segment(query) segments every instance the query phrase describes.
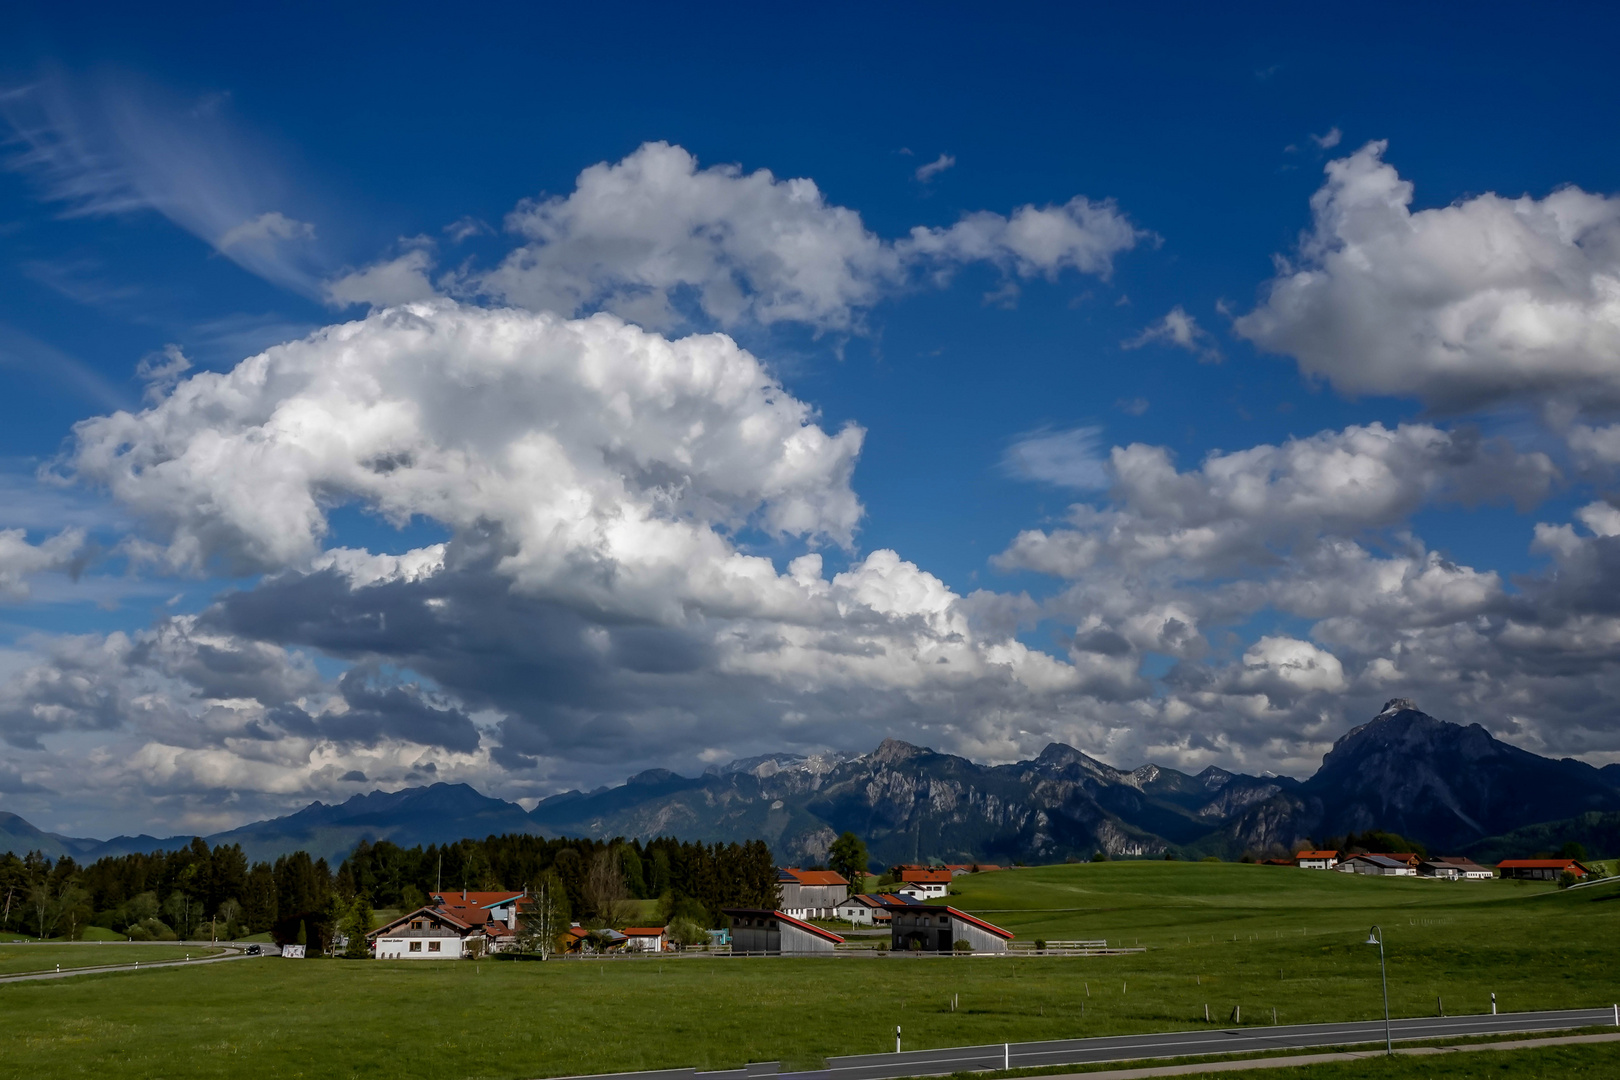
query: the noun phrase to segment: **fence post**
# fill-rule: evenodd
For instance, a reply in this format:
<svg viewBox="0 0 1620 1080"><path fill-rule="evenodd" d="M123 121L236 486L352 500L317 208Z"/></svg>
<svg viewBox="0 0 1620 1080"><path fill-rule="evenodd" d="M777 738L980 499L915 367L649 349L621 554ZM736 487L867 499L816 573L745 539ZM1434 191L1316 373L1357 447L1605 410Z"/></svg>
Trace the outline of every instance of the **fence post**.
<svg viewBox="0 0 1620 1080"><path fill-rule="evenodd" d="M1491 992L1491 1013L1493 1016L1497 1015L1497 1002L1495 992ZM1617 1026L1620 1026L1620 1013L1617 1013Z"/></svg>
<svg viewBox="0 0 1620 1080"><path fill-rule="evenodd" d="M1004 1070L1010 1070L1010 1043L1004 1043Z"/></svg>

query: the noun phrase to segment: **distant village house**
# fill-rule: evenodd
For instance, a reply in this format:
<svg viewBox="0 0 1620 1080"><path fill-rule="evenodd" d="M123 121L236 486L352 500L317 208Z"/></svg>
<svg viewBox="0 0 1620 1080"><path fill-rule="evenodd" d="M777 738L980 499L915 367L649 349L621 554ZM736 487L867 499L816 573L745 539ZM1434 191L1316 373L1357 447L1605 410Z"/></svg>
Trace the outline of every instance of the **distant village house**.
<svg viewBox="0 0 1620 1080"><path fill-rule="evenodd" d="M519 908L527 894L523 892L462 892L433 894L430 904L402 916L368 933L372 955L378 959L456 959L510 948L516 936Z"/></svg>
<svg viewBox="0 0 1620 1080"><path fill-rule="evenodd" d="M953 876L951 869L904 869L901 874L902 885L898 892L908 893L921 899L947 896Z"/></svg>
<svg viewBox="0 0 1620 1080"><path fill-rule="evenodd" d="M843 901L835 908L833 917L857 925L871 925L886 924L890 917L886 905L886 898L867 894L856 894Z"/></svg>
<svg viewBox="0 0 1620 1080"><path fill-rule="evenodd" d="M1550 859L1510 859L1499 862L1497 868L1502 878L1507 879L1556 881L1566 872L1573 874L1576 878L1587 878L1592 871L1579 861L1571 858L1554 858Z"/></svg>
<svg viewBox="0 0 1620 1080"><path fill-rule="evenodd" d="M831 871L809 871L792 868L784 868L779 871L780 910L797 919L834 918L834 910L849 894L850 884L842 875Z"/></svg>

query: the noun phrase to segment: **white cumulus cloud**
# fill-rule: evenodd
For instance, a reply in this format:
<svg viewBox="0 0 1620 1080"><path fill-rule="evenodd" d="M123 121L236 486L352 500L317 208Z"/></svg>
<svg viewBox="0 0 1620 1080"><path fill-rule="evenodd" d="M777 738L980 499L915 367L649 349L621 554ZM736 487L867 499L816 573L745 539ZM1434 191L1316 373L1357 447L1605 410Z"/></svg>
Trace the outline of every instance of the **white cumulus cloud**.
<svg viewBox="0 0 1620 1080"><path fill-rule="evenodd" d="M972 213L948 228L919 227L895 242L868 231L856 211L830 203L814 181L724 165L703 168L683 147L647 143L618 163L599 163L581 172L572 194L525 202L508 217L507 228L526 241L492 270L463 277L460 288L524 307L572 315L604 309L651 328L672 328L688 320L682 304L693 303L702 317L719 326L795 322L830 331L851 331L870 307L923 274L940 280L959 263L984 260L1018 276L1053 275L1066 268L1106 277L1116 255L1134 246L1142 235L1112 203L1076 198L1061 206L1019 208L1009 217L989 212Z"/></svg>
<svg viewBox="0 0 1620 1080"><path fill-rule="evenodd" d="M1234 329L1266 350L1293 356L1306 374L1324 378L1342 393L1407 395L1440 407L1467 407L1508 400L1555 401L1570 409L1607 408L1620 400L1620 200L1567 187L1540 198L1484 194L1436 208L1413 211L1414 187L1383 159L1386 143L1374 142L1326 166L1327 182L1311 199L1313 225L1255 310L1235 320Z"/></svg>

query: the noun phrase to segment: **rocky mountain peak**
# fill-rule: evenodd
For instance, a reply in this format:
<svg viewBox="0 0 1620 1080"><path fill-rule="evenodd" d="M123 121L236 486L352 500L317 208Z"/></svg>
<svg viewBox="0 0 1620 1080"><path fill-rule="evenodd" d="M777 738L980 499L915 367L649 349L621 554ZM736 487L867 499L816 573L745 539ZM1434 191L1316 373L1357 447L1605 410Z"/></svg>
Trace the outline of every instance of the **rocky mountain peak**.
<svg viewBox="0 0 1620 1080"><path fill-rule="evenodd" d="M894 738L885 738L871 756L871 761L876 764L897 764L910 760L930 751Z"/></svg>
<svg viewBox="0 0 1620 1080"><path fill-rule="evenodd" d="M1405 711L1420 711L1412 699L1401 697L1396 697L1386 702L1378 715L1381 717Z"/></svg>

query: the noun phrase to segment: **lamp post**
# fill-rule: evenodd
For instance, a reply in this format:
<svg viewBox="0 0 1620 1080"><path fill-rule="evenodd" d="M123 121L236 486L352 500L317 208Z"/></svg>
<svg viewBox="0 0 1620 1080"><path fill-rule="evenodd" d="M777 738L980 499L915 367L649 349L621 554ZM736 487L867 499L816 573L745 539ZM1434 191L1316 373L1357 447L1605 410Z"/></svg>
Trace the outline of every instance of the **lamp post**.
<svg viewBox="0 0 1620 1080"><path fill-rule="evenodd" d="M1386 1035L1386 1050L1389 1055L1393 1055L1387 981L1387 973L1381 927L1374 924L1369 933L1366 945L1377 945L1379 949L1381 977L1383 990L1384 1012Z"/></svg>

